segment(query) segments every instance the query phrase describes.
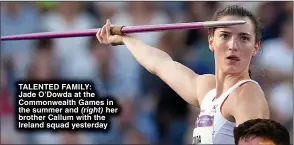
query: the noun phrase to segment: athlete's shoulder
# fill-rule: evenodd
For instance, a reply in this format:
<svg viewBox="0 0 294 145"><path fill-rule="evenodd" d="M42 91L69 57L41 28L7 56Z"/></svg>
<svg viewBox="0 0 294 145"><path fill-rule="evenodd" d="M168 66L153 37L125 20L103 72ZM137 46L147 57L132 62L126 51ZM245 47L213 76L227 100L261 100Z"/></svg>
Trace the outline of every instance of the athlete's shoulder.
<svg viewBox="0 0 294 145"><path fill-rule="evenodd" d="M248 98L256 100L254 99L260 99L265 98L265 96L264 92L258 83L252 80L253 81L248 81L240 85L236 90L237 96L238 96L237 98L242 100L242 99L248 99ZM244 97L244 96L248 96L245 98Z"/></svg>
<svg viewBox="0 0 294 145"><path fill-rule="evenodd" d="M232 94L234 97L234 98L236 105L241 104L247 103L259 105L268 105L265 103L267 103L264 92L260 86L254 81L247 81L239 86Z"/></svg>
<svg viewBox="0 0 294 145"><path fill-rule="evenodd" d="M233 94L234 94L234 108L233 115L236 119L236 122L239 123L245 120L257 118L268 118L269 116L269 109L267 101L265 97L265 95L262 89L258 84L251 82L247 82L242 85L238 88L236 90Z"/></svg>

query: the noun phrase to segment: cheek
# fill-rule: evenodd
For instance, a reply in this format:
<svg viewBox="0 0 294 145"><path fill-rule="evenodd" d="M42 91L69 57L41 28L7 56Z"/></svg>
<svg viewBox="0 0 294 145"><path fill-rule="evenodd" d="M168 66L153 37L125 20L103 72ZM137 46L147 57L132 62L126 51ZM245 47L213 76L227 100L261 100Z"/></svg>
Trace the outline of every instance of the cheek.
<svg viewBox="0 0 294 145"><path fill-rule="evenodd" d="M217 57L222 57L224 54L225 56L225 54L227 50L226 51L227 48L225 44L220 43L216 43L213 48L214 50L214 55Z"/></svg>
<svg viewBox="0 0 294 145"><path fill-rule="evenodd" d="M220 39L221 38L214 38L213 45L214 51L216 52L225 53L223 52L227 51L228 47L228 42Z"/></svg>
<svg viewBox="0 0 294 145"><path fill-rule="evenodd" d="M248 46L250 47L246 46L248 47L243 46L245 47L241 47L240 51L240 55L247 58L251 58L254 54L254 47L252 46Z"/></svg>

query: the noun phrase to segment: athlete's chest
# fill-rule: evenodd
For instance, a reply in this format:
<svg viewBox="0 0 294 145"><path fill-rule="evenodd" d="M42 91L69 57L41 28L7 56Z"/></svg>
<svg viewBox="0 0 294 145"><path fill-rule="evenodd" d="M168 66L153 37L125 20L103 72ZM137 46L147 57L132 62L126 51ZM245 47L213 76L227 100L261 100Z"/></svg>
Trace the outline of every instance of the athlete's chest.
<svg viewBox="0 0 294 145"><path fill-rule="evenodd" d="M213 138L214 126L215 126L217 121L214 120L217 120L216 116L218 104L209 103L204 106L201 107L201 110L195 122L195 127L193 131L193 139L192 143L195 144L204 144L202 143L208 144L212 144L213 142Z"/></svg>
<svg viewBox="0 0 294 145"><path fill-rule="evenodd" d="M206 102L206 104L202 106L201 105L201 110L195 122L195 127L193 131L193 144L212 144L213 142L213 140L217 134L218 131L220 130L227 120L224 117L220 111L220 108L222 104L223 106L222 102L216 101L212 101L210 102ZM224 113L226 113L228 108L225 109L227 110L223 110Z"/></svg>
<svg viewBox="0 0 294 145"><path fill-rule="evenodd" d="M195 127L212 127L214 122L214 118L217 111L218 104L210 104L210 106L208 107L202 107L198 116L195 123Z"/></svg>
<svg viewBox="0 0 294 145"><path fill-rule="evenodd" d="M193 144L214 144L214 140L217 144L225 138L231 142L233 142L233 129L235 126L234 120L231 114L233 114L235 110L238 106L236 106L238 101L237 96L234 92L236 92L238 87L246 82L250 81L252 80L242 80L233 86L223 93L217 98L215 98L216 94L216 89L211 90L206 94L201 103L201 110L197 118L195 123L195 127L193 131Z"/></svg>

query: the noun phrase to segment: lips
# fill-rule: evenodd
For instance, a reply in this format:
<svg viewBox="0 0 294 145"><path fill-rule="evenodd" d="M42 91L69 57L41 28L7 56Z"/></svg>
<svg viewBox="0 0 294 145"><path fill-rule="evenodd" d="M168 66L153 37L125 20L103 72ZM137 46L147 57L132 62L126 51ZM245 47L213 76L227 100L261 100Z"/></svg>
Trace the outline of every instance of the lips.
<svg viewBox="0 0 294 145"><path fill-rule="evenodd" d="M231 55L227 57L227 59L235 61L240 61L240 58L234 55Z"/></svg>

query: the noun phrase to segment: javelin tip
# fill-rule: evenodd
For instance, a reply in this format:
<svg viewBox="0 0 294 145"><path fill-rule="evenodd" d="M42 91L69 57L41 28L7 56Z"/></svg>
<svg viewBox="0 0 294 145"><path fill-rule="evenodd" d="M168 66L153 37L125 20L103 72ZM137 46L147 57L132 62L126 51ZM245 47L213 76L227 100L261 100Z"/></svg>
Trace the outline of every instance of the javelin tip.
<svg viewBox="0 0 294 145"><path fill-rule="evenodd" d="M203 26L206 28L215 27L225 26L238 25L244 24L247 22L243 20L238 20L236 21L211 21L203 22Z"/></svg>

